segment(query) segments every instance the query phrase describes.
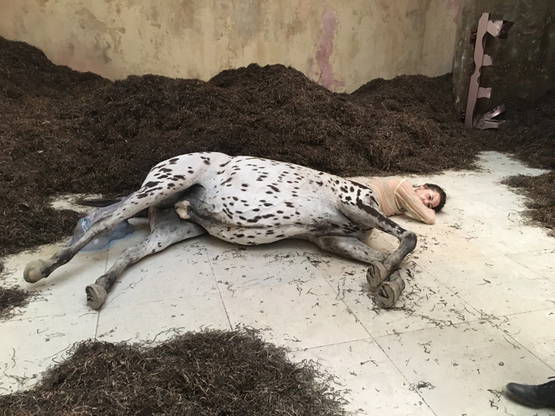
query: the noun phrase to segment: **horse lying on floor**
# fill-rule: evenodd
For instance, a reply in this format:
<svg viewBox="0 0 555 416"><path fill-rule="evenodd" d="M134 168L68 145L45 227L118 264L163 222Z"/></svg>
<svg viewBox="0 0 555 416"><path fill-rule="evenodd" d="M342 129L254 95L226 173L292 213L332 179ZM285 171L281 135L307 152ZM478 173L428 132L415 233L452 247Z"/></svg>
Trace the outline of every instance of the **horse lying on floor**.
<svg viewBox="0 0 555 416"><path fill-rule="evenodd" d="M324 250L368 264L367 279L372 289L377 290L376 300L382 307L393 307L405 284L396 271L403 260L416 246L417 239L415 233L405 230L380 212L378 203L371 189L343 178L297 165L265 159L244 156L232 157L222 153L206 152L181 155L164 161L153 167L140 188L119 202L99 210L90 217L94 219L89 229L49 259L32 261L25 267L24 280L33 283L48 276L57 268L70 261L77 252L100 233L108 232L122 222L148 208L150 233L142 242L125 250L107 272L86 288L87 300L91 308L100 309L116 279L120 277L127 267L147 256L161 251L173 244L208 233L227 242L248 245L265 244L288 238L308 239ZM400 243L397 249L387 255L371 248L364 242L368 234L374 228L395 236Z"/></svg>

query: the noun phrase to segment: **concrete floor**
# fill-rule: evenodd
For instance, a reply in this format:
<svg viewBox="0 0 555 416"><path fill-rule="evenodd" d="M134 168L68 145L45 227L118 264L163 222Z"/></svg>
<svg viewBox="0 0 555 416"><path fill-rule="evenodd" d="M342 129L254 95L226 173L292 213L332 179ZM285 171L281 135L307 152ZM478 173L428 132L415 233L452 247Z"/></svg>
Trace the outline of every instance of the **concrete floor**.
<svg viewBox="0 0 555 416"><path fill-rule="evenodd" d="M141 231L103 251L82 253L47 279L31 287L21 279L23 267L31 259L48 256L56 246L47 246L33 253L22 253L7 259L2 285L16 284L34 291L39 296L10 320L0 322L0 394L32 386L44 369L64 358L73 342L93 337L108 341L164 340L176 333L208 327L227 329L243 324L259 328L267 340L290 348L292 360L315 359L337 377L355 415L555 415L555 410L532 410L512 403L502 396L503 386L510 381L538 384L555 374L555 284L554 263L555 239L538 227L525 225L521 213L524 199L499 182L504 177L517 174L536 175L541 174L499 153L487 152L480 157L481 170L451 172L412 180L437 182L445 187L450 199L434 227L399 218L400 223L418 233L419 246L406 262L407 287L396 310L378 310L368 296L364 266L323 253L308 243L292 241L246 249L206 237L179 244L132 267L115 288L99 314L86 307L84 287L95 280L124 248L140 237ZM394 247L394 239L377 232L370 244L387 249Z"/></svg>

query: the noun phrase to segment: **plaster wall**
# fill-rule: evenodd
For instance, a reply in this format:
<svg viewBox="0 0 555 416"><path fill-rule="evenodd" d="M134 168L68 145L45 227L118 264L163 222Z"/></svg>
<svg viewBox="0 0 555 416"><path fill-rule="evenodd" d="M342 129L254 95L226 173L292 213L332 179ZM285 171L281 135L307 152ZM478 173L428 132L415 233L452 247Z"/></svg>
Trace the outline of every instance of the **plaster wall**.
<svg viewBox="0 0 555 416"><path fill-rule="evenodd" d="M455 44L456 22L462 0L225 0L0 0L0 35L9 39L25 41L43 50L52 61L83 71L91 71L112 79L124 78L128 75L151 73L174 77L208 79L225 69L240 67L255 62L261 65L279 63L294 67L331 90L349 92L377 77L390 78L403 74L439 75L451 71Z"/></svg>

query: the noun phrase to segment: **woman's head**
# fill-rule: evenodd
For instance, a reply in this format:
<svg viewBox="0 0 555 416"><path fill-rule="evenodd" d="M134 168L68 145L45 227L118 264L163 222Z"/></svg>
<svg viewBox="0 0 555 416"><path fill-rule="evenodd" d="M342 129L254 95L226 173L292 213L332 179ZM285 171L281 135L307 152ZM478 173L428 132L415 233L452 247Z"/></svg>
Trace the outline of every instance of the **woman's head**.
<svg viewBox="0 0 555 416"><path fill-rule="evenodd" d="M415 190L416 193L424 204L426 206L434 211L438 212L442 209L445 204L447 198L444 190L439 186L435 184L426 183L426 184L418 186Z"/></svg>

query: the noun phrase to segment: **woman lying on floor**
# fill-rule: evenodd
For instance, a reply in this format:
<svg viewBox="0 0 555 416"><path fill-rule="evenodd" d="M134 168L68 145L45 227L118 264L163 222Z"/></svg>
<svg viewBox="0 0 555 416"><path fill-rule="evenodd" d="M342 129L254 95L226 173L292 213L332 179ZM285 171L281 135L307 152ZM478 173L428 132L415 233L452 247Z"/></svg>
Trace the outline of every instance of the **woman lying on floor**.
<svg viewBox="0 0 555 416"><path fill-rule="evenodd" d="M435 214L441 210L445 204L446 200L446 193L442 188L435 184L431 184L427 183L419 186L413 186L405 179L373 178L366 183L375 193L382 213L387 216L391 216L405 214L417 220L426 224L435 224Z"/></svg>

